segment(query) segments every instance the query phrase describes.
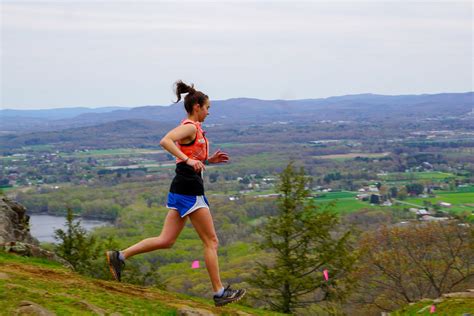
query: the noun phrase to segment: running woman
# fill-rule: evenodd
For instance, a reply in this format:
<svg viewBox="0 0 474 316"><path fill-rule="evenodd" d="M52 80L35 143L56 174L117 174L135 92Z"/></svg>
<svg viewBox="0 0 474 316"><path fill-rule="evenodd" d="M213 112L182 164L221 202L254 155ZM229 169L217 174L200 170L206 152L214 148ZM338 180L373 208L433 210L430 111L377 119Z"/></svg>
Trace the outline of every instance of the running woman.
<svg viewBox="0 0 474 316"><path fill-rule="evenodd" d="M208 201L205 196L202 176L202 172L207 164L227 163L229 159L228 154L219 150L215 152L212 156L208 157L209 144L201 125L209 114L210 103L209 97L200 91L195 90L193 85L189 86L181 81L175 83L176 103L181 100L181 94L187 94L184 99L184 106L187 112L187 118L182 121L180 125L169 132L161 139L160 144L163 148L176 157L176 174L171 184L167 203L168 213L161 234L157 237L147 238L122 251L106 251L106 257L113 277L120 282L126 259L138 254L171 247L175 242L183 228L188 217L203 243L206 267L211 281L214 293L213 298L216 306L222 306L240 299L247 293L245 289L232 289L229 285L224 289L220 277L217 251L218 242Z"/></svg>

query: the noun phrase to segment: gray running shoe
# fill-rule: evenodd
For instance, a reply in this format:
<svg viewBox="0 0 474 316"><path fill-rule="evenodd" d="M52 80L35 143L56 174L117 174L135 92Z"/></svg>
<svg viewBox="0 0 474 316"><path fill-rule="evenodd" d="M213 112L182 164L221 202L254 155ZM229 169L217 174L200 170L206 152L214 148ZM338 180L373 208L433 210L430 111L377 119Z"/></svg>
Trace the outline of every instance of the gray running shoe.
<svg viewBox="0 0 474 316"><path fill-rule="evenodd" d="M214 295L213 299L214 299L215 306L219 307L239 300L246 294L246 290L242 289L234 290L230 288L229 284L224 290L224 292L222 296L218 296Z"/></svg>
<svg viewBox="0 0 474 316"><path fill-rule="evenodd" d="M109 267L110 270L113 276L117 281L121 282L121 273L125 265L124 261L120 260L119 255L119 251L113 250L115 251L106 251L106 256Z"/></svg>

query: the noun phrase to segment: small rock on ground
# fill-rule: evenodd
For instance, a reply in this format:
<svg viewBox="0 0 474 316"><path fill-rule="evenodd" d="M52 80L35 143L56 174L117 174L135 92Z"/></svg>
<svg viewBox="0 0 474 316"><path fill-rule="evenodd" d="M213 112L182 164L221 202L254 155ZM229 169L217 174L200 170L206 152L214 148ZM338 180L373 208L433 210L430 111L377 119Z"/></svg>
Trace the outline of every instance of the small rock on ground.
<svg viewBox="0 0 474 316"><path fill-rule="evenodd" d="M179 307L177 311L177 316L214 316L215 314L208 310L201 309L197 308L192 308L188 306L181 306L183 307Z"/></svg>
<svg viewBox="0 0 474 316"><path fill-rule="evenodd" d="M75 302L74 305L82 309L87 310L96 314L102 316L106 314L106 311L86 301L82 300L82 301Z"/></svg>
<svg viewBox="0 0 474 316"><path fill-rule="evenodd" d="M19 315L24 315L45 316L55 316L56 314L48 310L40 305L30 301L24 301L20 302L19 307L15 310L14 315L21 316Z"/></svg>

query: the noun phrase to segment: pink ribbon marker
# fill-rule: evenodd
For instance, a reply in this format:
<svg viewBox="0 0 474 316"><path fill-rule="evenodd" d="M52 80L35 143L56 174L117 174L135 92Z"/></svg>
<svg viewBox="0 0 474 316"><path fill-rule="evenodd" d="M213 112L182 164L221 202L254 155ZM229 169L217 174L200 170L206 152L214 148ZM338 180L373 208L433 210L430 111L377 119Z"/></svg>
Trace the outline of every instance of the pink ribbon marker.
<svg viewBox="0 0 474 316"><path fill-rule="evenodd" d="M432 305L430 309L430 313L435 313L435 308L436 310L435 305Z"/></svg>
<svg viewBox="0 0 474 316"><path fill-rule="evenodd" d="M195 269L199 268L199 262L200 261L196 260L192 262L192 267L190 268Z"/></svg>
<svg viewBox="0 0 474 316"><path fill-rule="evenodd" d="M327 282L329 278L328 274L328 270L326 268L323 272L324 277Z"/></svg>

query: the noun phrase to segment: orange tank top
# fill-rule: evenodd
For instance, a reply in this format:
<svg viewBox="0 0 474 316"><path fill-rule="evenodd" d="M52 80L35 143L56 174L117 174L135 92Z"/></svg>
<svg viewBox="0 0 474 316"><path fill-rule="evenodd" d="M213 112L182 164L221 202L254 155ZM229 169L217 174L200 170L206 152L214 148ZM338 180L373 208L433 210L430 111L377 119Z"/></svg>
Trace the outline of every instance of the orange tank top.
<svg viewBox="0 0 474 316"><path fill-rule="evenodd" d="M197 160L204 161L208 159L208 141L205 136L205 132L202 130L201 123L192 121L193 120L185 119L181 123L181 125L192 124L196 125L196 136L194 140L189 144L181 144L178 142L176 142L177 147L187 156L192 159ZM181 159L176 157L176 162L177 164L184 161Z"/></svg>

